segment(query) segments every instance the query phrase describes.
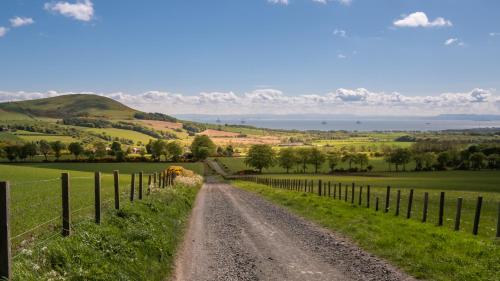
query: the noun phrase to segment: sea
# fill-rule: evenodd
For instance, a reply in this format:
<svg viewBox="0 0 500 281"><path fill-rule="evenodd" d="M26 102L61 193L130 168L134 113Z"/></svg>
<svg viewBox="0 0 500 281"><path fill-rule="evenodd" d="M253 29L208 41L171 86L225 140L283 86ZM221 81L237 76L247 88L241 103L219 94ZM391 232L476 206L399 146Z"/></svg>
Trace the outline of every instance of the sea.
<svg viewBox="0 0 500 281"><path fill-rule="evenodd" d="M458 130L480 128L500 128L500 120L444 120L433 118L403 118L399 117L383 118L357 118L331 119L325 118L321 119L317 118L310 119L306 118L281 118L267 117L263 118L253 117L236 117L232 116L228 117L186 115L181 117L186 120L215 124L247 125L262 128L292 130L309 130L332 131L344 130L345 131L359 131L363 132L372 131L429 131Z"/></svg>

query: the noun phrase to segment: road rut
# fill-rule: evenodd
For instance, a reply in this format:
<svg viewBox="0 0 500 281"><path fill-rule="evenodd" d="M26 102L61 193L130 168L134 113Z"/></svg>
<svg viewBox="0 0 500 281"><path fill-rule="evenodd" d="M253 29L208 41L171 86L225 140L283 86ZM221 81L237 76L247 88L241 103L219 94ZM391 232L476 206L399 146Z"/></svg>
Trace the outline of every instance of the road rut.
<svg viewBox="0 0 500 281"><path fill-rule="evenodd" d="M212 280L368 280L415 280L383 261L363 251L348 241L330 232L294 215L254 194L220 183L207 183L202 187L196 201L184 243L177 259L173 280L183 281Z"/></svg>

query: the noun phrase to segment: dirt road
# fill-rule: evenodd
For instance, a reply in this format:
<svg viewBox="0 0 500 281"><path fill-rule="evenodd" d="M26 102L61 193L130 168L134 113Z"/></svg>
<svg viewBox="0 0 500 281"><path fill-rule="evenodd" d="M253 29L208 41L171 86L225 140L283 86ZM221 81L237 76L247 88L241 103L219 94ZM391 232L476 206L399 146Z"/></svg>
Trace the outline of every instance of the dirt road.
<svg viewBox="0 0 500 281"><path fill-rule="evenodd" d="M274 205L254 194L234 188L226 184L208 183L203 186L196 201L185 242L177 259L174 280L191 281L206 280L341 280L414 280L377 258L370 255L332 233L289 213L282 208Z"/></svg>

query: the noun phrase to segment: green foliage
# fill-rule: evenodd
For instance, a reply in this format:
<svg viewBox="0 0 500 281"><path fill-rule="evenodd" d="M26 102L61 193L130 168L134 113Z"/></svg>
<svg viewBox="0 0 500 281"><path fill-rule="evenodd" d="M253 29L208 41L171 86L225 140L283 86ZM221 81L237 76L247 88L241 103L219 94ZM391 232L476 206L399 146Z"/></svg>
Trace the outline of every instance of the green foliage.
<svg viewBox="0 0 500 281"><path fill-rule="evenodd" d="M285 169L288 174L289 170L295 166L298 161L298 157L294 149L290 148L284 148L286 149L281 149L278 154L277 161L279 166Z"/></svg>
<svg viewBox="0 0 500 281"><path fill-rule="evenodd" d="M160 113L150 113L142 112L138 112L134 114L135 119L148 120L166 121L169 122L177 122L177 119L168 115Z"/></svg>
<svg viewBox="0 0 500 281"><path fill-rule="evenodd" d="M191 151L193 155L193 157L197 160L203 160L207 158L209 156L215 154L216 150L216 146L215 145L209 137L205 135L197 135L194 139L191 145Z"/></svg>
<svg viewBox="0 0 500 281"><path fill-rule="evenodd" d="M315 169L315 173L318 173L318 170L321 165L325 162L326 158L324 153L317 148L315 147L314 147L310 149L309 156L309 163L313 165Z"/></svg>
<svg viewBox="0 0 500 281"><path fill-rule="evenodd" d="M163 280L168 279L174 261L177 245L181 242L184 228L198 189L178 187L153 194L142 201L137 201L132 204L125 202L120 210L116 211L110 208L104 214L104 220L100 226L90 221L79 225L72 236L65 238L58 238L49 242L43 247L38 247L32 250L32 254L21 254L14 264L14 280L58 280L63 278L67 280Z"/></svg>
<svg viewBox="0 0 500 281"><path fill-rule="evenodd" d="M171 141L173 142L169 142L166 146L166 150L168 153L168 154L172 161L178 161L180 157L183 153L183 149L180 143L176 141Z"/></svg>
<svg viewBox="0 0 500 281"><path fill-rule="evenodd" d="M84 148L81 143L77 142L74 142L69 144L68 149L72 155L73 154L75 157L75 159L78 159L78 156L82 154L84 152Z"/></svg>
<svg viewBox="0 0 500 281"><path fill-rule="evenodd" d="M51 148L54 152L57 161L61 157L61 153L66 147L66 145L60 141L55 141L50 143Z"/></svg>
<svg viewBox="0 0 500 281"><path fill-rule="evenodd" d="M263 168L267 168L273 166L275 163L276 157L274 151L270 145L262 144L257 144L251 146L248 152L247 158L245 160L245 164L256 169L261 173Z"/></svg>

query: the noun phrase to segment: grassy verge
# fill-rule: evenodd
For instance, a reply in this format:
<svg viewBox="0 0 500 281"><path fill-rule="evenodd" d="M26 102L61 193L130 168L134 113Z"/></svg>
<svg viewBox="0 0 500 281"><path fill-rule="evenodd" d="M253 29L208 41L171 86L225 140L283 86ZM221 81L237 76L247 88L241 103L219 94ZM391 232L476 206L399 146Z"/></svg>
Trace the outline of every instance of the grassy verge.
<svg viewBox="0 0 500 281"><path fill-rule="evenodd" d="M359 246L368 251L386 259L410 274L420 279L435 280L500 280L500 244L498 240L488 240L475 238L470 235L418 222L356 206L324 197L319 197L315 195L269 188L263 185L239 181L234 181L235 186L256 193L273 202L284 206L297 214L313 221L325 227L338 232L353 239Z"/></svg>
<svg viewBox="0 0 500 281"><path fill-rule="evenodd" d="M72 236L65 238L59 237L44 244L40 244L31 249L26 249L15 259L13 269L14 280L164 280L170 274L177 245L181 241L185 222L189 214L197 192L199 188L189 188L178 187L171 189L162 190L149 196L146 200L125 204L121 210L117 211L110 209L105 212L102 225L98 226L89 221L79 225Z"/></svg>

